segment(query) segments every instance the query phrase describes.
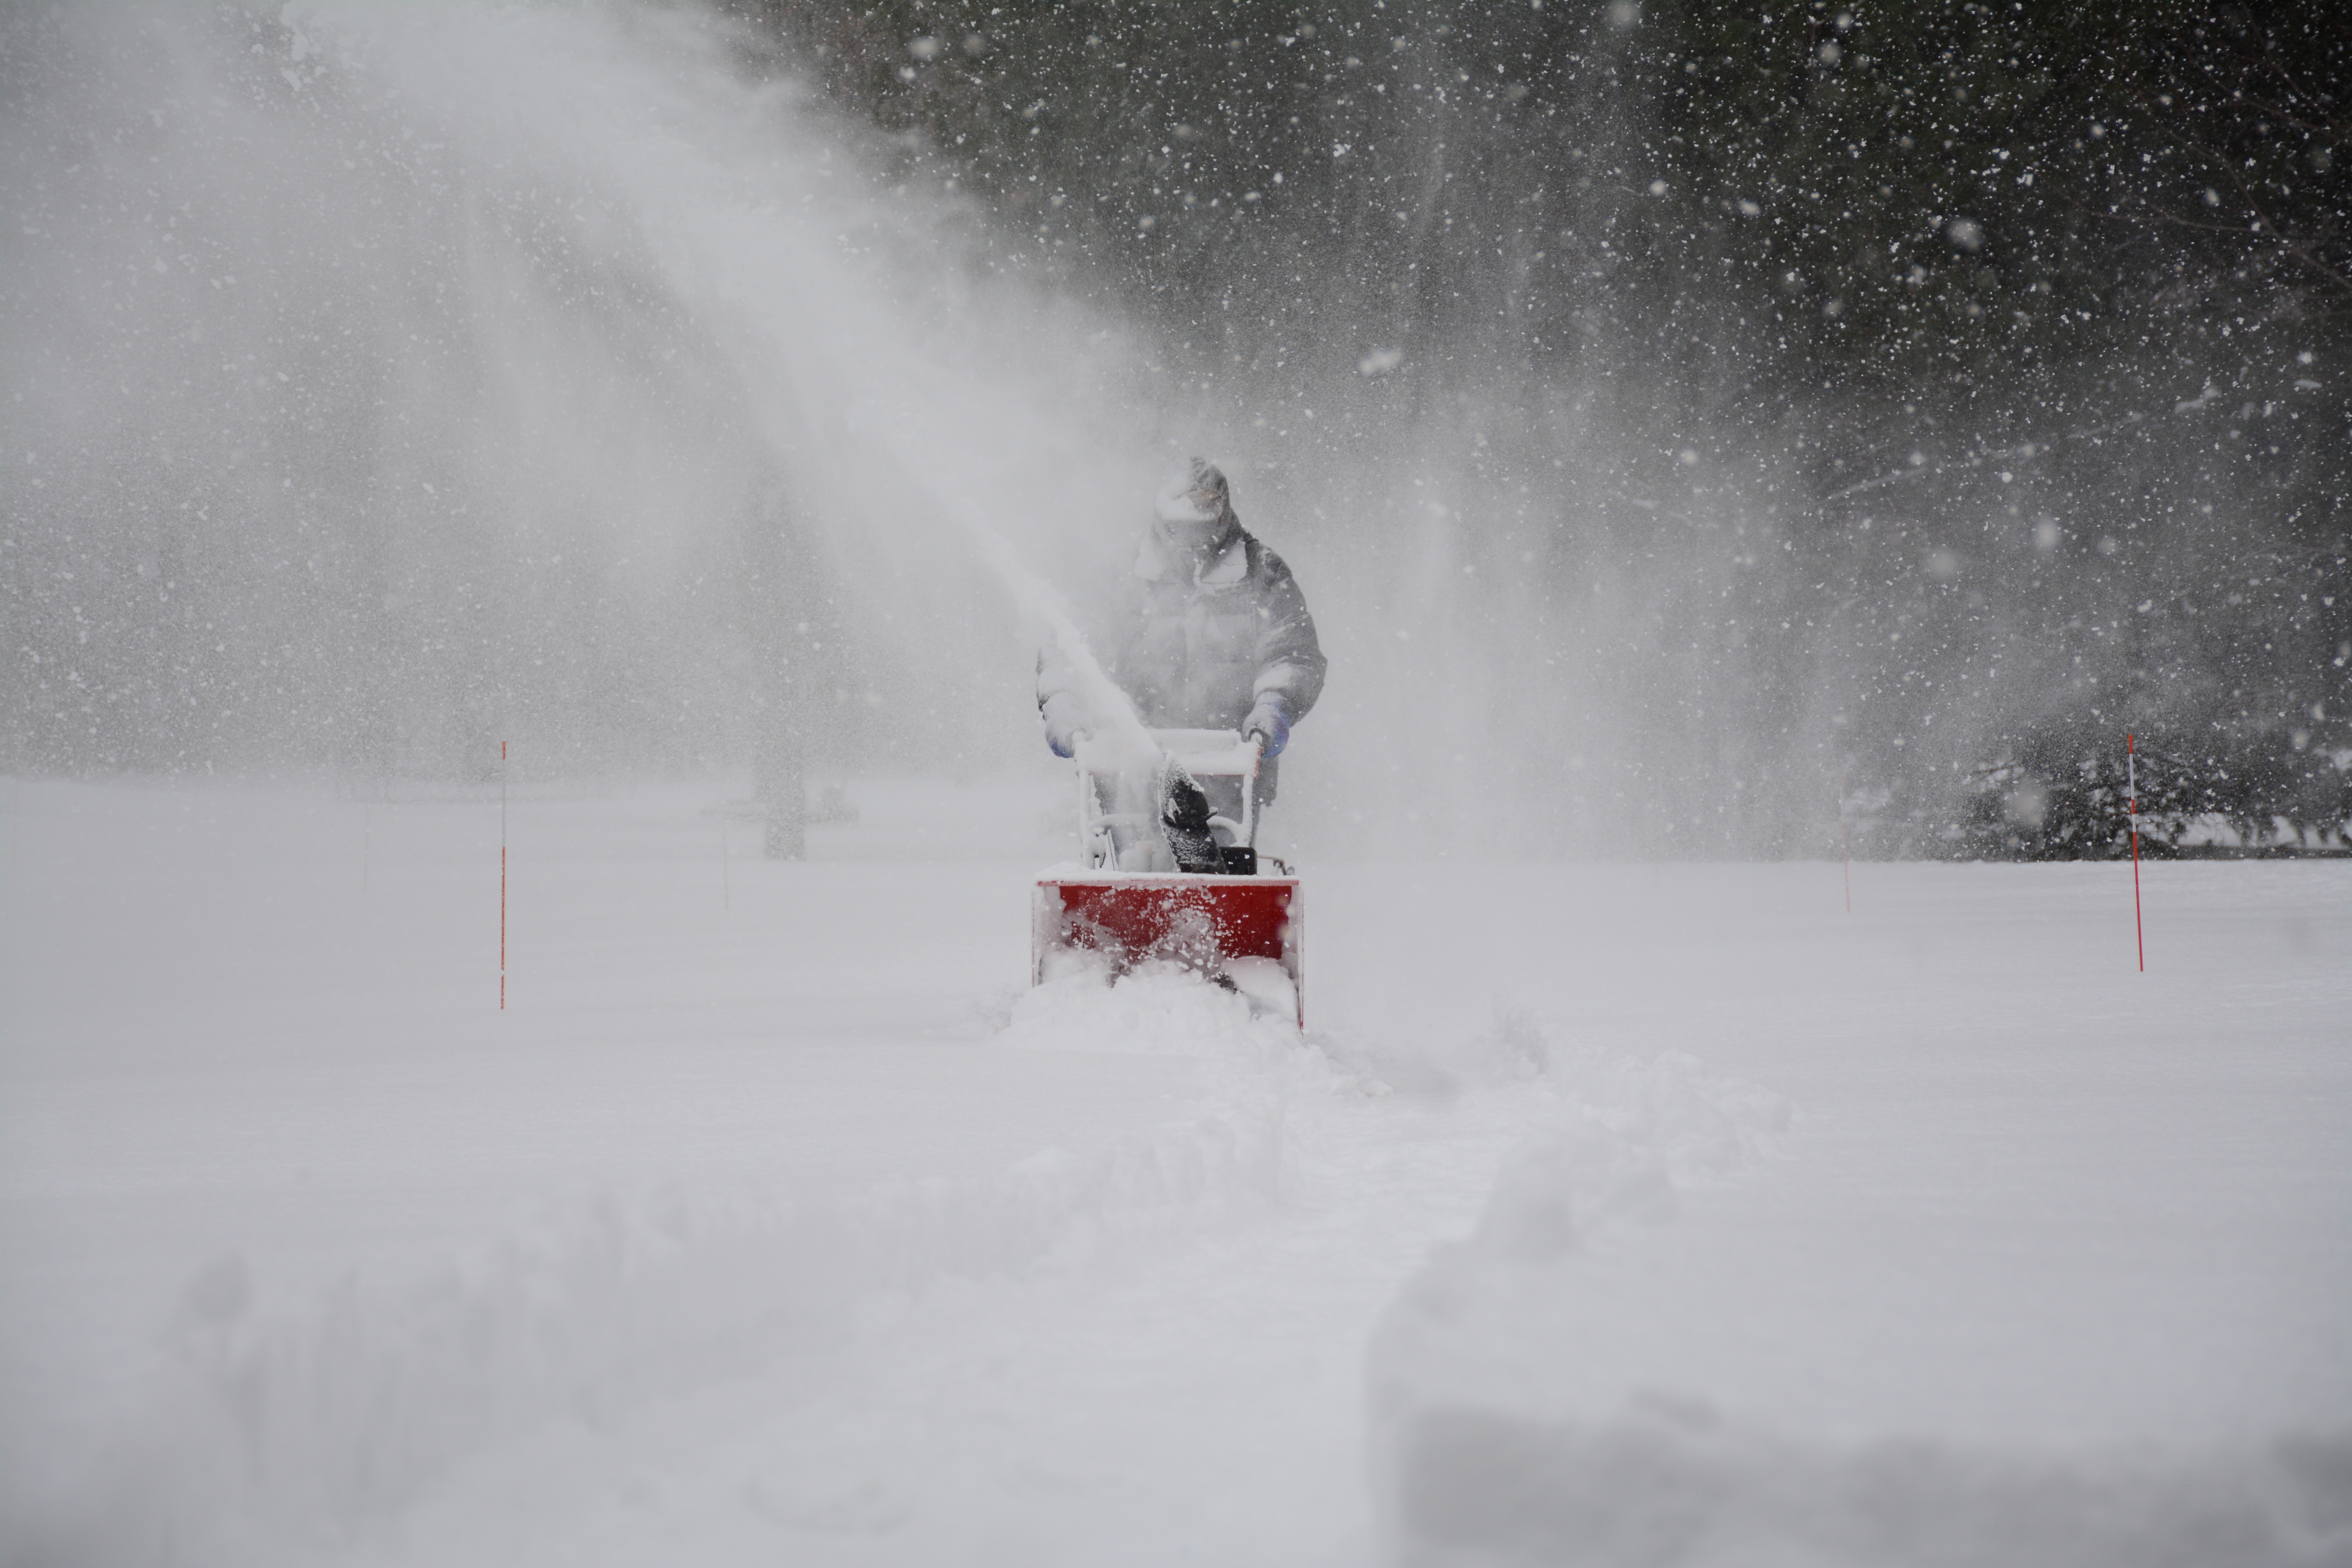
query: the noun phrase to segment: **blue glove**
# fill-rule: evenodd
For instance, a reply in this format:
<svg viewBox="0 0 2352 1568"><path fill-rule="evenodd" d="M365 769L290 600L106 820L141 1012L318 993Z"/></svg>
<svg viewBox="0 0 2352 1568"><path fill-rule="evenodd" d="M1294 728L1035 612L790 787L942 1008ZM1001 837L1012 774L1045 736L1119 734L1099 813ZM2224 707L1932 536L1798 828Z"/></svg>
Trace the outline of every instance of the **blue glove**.
<svg viewBox="0 0 2352 1568"><path fill-rule="evenodd" d="M1261 755L1267 760L1278 756L1286 745L1290 731L1290 723L1286 706L1278 697L1269 694L1260 700L1244 722L1244 734L1261 737Z"/></svg>
<svg viewBox="0 0 2352 1568"><path fill-rule="evenodd" d="M1056 693L1042 704L1045 738L1050 750L1058 757L1066 759L1074 756L1076 742L1086 733L1076 704L1063 693Z"/></svg>

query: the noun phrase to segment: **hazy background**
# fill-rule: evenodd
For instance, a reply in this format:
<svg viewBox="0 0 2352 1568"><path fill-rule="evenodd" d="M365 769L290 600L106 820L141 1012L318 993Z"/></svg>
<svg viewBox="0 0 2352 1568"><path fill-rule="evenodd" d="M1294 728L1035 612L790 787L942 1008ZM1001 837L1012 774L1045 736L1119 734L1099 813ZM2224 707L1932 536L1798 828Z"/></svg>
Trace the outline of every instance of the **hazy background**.
<svg viewBox="0 0 2352 1568"><path fill-rule="evenodd" d="M938 5L9 6L0 14L2 766L26 773L328 770L358 782L487 777L509 739L539 774L710 769L989 771L1034 755L1033 617L971 546L972 507L1068 593L1124 559L1160 464L1196 449L1227 464L1240 514L1296 567L1333 658L1329 690L1286 761L1284 816L1312 848L1727 856L1834 853L1842 777L1864 853L2037 855L2114 852L2122 732L2146 737L2160 830L2322 842L2352 815L2347 89L2352 27L2332 6L2137 5L2098 15L1965 5Z"/></svg>

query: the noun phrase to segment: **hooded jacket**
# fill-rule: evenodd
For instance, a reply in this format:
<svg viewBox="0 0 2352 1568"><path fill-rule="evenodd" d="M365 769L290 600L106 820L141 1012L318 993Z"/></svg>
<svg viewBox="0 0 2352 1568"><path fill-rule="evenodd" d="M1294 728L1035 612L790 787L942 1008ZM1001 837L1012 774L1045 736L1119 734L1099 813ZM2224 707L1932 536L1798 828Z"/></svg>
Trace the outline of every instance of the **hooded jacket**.
<svg viewBox="0 0 2352 1568"><path fill-rule="evenodd" d="M1133 700L1147 727L1237 730L1261 700L1277 698L1294 723L1312 708L1323 685L1326 661L1302 594L1283 559L1245 531L1229 508L1217 542L1198 554L1171 542L1158 524L1148 531L1130 573L1123 578L1098 640L1106 672ZM1081 723L1082 700L1074 673L1055 649L1042 658L1037 694L1050 722L1059 717ZM1271 799L1273 763L1268 760L1260 792Z"/></svg>

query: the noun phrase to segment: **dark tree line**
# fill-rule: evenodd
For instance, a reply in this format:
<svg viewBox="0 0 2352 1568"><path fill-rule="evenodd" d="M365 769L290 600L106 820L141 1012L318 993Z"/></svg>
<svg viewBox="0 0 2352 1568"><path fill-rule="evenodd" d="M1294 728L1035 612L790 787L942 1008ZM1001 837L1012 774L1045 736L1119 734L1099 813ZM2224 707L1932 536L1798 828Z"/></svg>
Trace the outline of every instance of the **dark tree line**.
<svg viewBox="0 0 2352 1568"><path fill-rule="evenodd" d="M1819 818L1817 780L1841 771L1862 782L1876 847L1900 853L2115 853L2120 820L2099 792L2128 728L2158 745L2171 794L2242 835L2333 826L2352 814L2352 625L2347 354L2352 348L2352 182L2346 163L2352 17L2335 5L2137 5L1391 3L1337 5L745 1L780 60L873 128L903 174L970 193L1002 261L1095 293L1152 324L1170 375L1197 394L1317 411L1319 458L1371 458L1405 430L1449 432L1487 503L1459 545L1519 611L1573 642L1581 595L1607 584L1646 585L1585 658L1689 721L1633 760L1614 787L1663 803L1630 831L1642 847L1802 850ZM1704 805L1727 771L1754 783L1743 804Z"/></svg>

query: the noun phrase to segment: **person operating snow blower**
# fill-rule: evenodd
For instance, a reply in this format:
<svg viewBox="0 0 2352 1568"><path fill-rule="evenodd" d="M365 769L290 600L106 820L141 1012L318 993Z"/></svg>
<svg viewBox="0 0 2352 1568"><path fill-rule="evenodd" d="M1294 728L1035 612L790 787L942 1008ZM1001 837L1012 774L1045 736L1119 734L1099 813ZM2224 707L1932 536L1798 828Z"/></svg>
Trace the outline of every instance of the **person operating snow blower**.
<svg viewBox="0 0 2352 1568"><path fill-rule="evenodd" d="M1197 783L1177 765L1165 769L1157 792L1161 837L1180 872L1215 871L1223 867L1211 819L1253 819L1276 796L1279 758L1294 725L1311 710L1323 683L1327 664L1302 593L1284 561L1244 528L1231 503L1227 479L1219 468L1197 457L1163 479L1133 568L1098 616L1105 673L1132 700L1142 724L1151 730L1223 731L1255 741L1260 758L1246 814L1240 777L1211 777ZM1088 709L1079 676L1061 649L1041 655L1037 695L1048 745L1065 758L1104 721Z"/></svg>

